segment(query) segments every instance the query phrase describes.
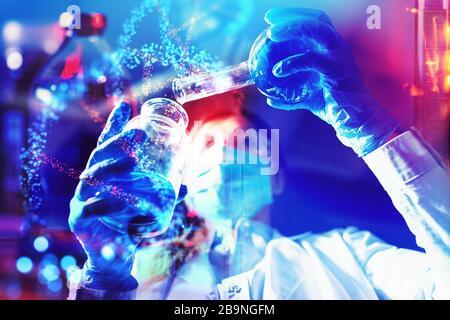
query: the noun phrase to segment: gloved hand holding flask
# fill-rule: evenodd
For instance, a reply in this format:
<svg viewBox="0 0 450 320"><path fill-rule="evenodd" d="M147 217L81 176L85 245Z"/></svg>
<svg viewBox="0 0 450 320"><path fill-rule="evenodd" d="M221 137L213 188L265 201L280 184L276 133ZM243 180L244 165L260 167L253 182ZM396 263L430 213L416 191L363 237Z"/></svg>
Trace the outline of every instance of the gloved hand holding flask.
<svg viewBox="0 0 450 320"><path fill-rule="evenodd" d="M364 156L382 145L399 130L399 126L367 91L356 65L351 49L337 32L328 16L320 10L298 8L269 9L264 18L270 27L261 33L252 46L248 61L232 67L213 73L198 74L184 79L176 79L173 83L173 91L176 99L181 103L254 84L267 98L267 103L272 107L287 110L308 109L321 119L333 126L341 143L350 147L360 156Z"/></svg>
<svg viewBox="0 0 450 320"><path fill-rule="evenodd" d="M287 110L296 109L307 109L326 122L333 126L341 143L350 147L360 156L364 156L382 145L398 130L399 126L368 92L360 75L351 50L337 32L326 14L320 11L296 8L274 9L267 12L264 19L271 25L264 36L260 37L258 46L252 52L251 67L254 71L256 83L261 90L269 93L267 103L273 107Z"/></svg>
<svg viewBox="0 0 450 320"><path fill-rule="evenodd" d="M186 188L181 185L181 174L183 163L183 152L187 119L183 109L173 102L162 99L156 99L147 102L142 108L141 115L130 120L131 110L129 105L122 103L113 110L83 173L70 204L69 226L82 245L87 257L83 272L82 282L85 287L93 289L125 292L136 288L137 282L130 274L133 264L135 249L143 237L150 237L164 232L169 226L175 204L186 195Z"/></svg>

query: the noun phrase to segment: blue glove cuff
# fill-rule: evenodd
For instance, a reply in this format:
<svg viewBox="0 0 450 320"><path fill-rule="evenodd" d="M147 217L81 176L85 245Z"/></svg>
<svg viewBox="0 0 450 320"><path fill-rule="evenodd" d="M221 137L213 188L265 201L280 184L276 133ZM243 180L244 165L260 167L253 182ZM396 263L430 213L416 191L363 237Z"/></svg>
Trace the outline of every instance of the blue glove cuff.
<svg viewBox="0 0 450 320"><path fill-rule="evenodd" d="M394 119L369 95L363 94L346 93L345 97L341 92L340 94L336 94L337 98L326 97L326 104L323 114L319 114L320 117L333 126L336 132L338 139L345 145L352 148L359 157L363 157L386 143L394 133L401 130L398 122Z"/></svg>
<svg viewBox="0 0 450 320"><path fill-rule="evenodd" d="M349 128L345 126L335 127L338 139L345 145L352 148L359 157L363 157L385 144L393 134L397 132L400 133L402 132L400 125L392 118L386 115L382 119L376 120L371 120L358 127L353 127ZM378 116L374 116L373 118L378 118Z"/></svg>
<svg viewBox="0 0 450 320"><path fill-rule="evenodd" d="M121 276L122 275L115 275L108 273L103 273L95 271L88 267L90 265L86 262L82 271L81 286L90 289L110 291L118 292L129 291L135 290L138 286L138 282L134 277L129 274Z"/></svg>

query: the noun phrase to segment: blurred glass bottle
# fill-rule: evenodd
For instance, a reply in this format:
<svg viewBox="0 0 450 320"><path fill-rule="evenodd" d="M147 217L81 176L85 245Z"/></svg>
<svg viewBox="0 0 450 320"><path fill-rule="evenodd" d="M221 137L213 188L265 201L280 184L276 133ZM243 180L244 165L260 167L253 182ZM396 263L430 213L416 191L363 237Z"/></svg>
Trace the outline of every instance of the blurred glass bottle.
<svg viewBox="0 0 450 320"><path fill-rule="evenodd" d="M20 183L21 169L20 160L25 141L25 121L27 112L28 96L34 77L50 55L57 51L64 38L64 31L57 23L47 24L35 23L32 18L25 21L9 20L1 28L2 43L5 49L4 54L0 58L0 100L0 143L3 147L0 151L0 212L5 212L9 214L23 214L23 209L20 201L22 193Z"/></svg>
<svg viewBox="0 0 450 320"><path fill-rule="evenodd" d="M68 204L76 186L79 174L83 169L91 151L95 147L97 139L111 109L123 97L127 84L123 71L102 35L106 25L106 16L97 13L87 14L79 15L79 29L68 27L65 40L58 52L49 60L35 79L29 103L30 117L26 150L23 160L23 186L27 212L43 218L48 226L65 227L68 213ZM60 20L62 24L68 21Z"/></svg>

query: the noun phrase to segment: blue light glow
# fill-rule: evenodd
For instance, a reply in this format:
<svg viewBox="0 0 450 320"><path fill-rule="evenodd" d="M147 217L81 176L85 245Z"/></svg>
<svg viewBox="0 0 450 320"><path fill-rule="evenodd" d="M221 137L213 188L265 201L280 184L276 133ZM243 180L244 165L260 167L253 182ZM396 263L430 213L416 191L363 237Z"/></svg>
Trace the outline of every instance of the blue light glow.
<svg viewBox="0 0 450 320"><path fill-rule="evenodd" d="M60 279L57 279L57 280L49 282L48 285L48 289L53 292L59 292L62 288L63 283L62 282Z"/></svg>
<svg viewBox="0 0 450 320"><path fill-rule="evenodd" d="M109 261L115 258L115 253L112 245L104 245L101 250L101 254L104 259Z"/></svg>
<svg viewBox="0 0 450 320"><path fill-rule="evenodd" d="M39 273L38 280L42 283L48 283L54 281L58 279L60 274L59 269L56 265L51 264L47 264Z"/></svg>
<svg viewBox="0 0 450 320"><path fill-rule="evenodd" d="M34 241L33 245L36 251L40 252L44 252L48 249L49 245L49 244L48 240L44 237L42 236L38 236Z"/></svg>
<svg viewBox="0 0 450 320"><path fill-rule="evenodd" d="M26 257L21 257L17 260L16 265L16 267L18 271L25 274L25 273L29 273L32 269L33 267L33 263L30 258Z"/></svg>
<svg viewBox="0 0 450 320"><path fill-rule="evenodd" d="M67 255L63 257L60 262L60 265L63 270L68 271L68 268L71 266L76 265L76 260L73 256Z"/></svg>
<svg viewBox="0 0 450 320"><path fill-rule="evenodd" d="M6 289L6 294L9 300L10 299L15 300L20 298L20 296L22 293L22 289L20 284L15 282L15 283L10 284Z"/></svg>
<svg viewBox="0 0 450 320"><path fill-rule="evenodd" d="M42 266L47 266L45 265L51 264L58 265L59 261L58 257L55 255L51 253L46 253L48 254L45 254L41 263Z"/></svg>

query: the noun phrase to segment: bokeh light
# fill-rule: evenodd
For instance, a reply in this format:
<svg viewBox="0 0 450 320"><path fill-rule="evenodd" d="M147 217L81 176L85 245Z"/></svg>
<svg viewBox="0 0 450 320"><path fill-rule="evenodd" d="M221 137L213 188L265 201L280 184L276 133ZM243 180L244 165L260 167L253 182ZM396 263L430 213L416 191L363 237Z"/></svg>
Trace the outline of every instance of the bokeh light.
<svg viewBox="0 0 450 320"><path fill-rule="evenodd" d="M47 284L58 279L60 274L59 268L55 265L53 264L49 264L40 270L40 271L38 275L38 279L41 283L46 284Z"/></svg>
<svg viewBox="0 0 450 320"><path fill-rule="evenodd" d="M69 255L67 255L63 257L60 262L60 265L63 270L67 272L69 267L76 265L76 260L73 256Z"/></svg>
<svg viewBox="0 0 450 320"><path fill-rule="evenodd" d="M25 274L30 272L31 271L33 267L33 263L31 259L23 256L16 260L16 267L18 271Z"/></svg>
<svg viewBox="0 0 450 320"><path fill-rule="evenodd" d="M18 22L14 21L9 21L11 22L6 23L3 28L3 38L6 43L10 44L14 44L18 42L22 36L22 27Z"/></svg>
<svg viewBox="0 0 450 320"><path fill-rule="evenodd" d="M22 55L19 50L13 49L11 49L6 51L6 61L7 67L11 70L17 70L21 67L23 63L23 59Z"/></svg>
<svg viewBox="0 0 450 320"><path fill-rule="evenodd" d="M41 252L45 252L48 248L49 247L49 243L47 239L43 236L39 236L34 240L33 245L36 251Z"/></svg>
<svg viewBox="0 0 450 320"><path fill-rule="evenodd" d="M57 292L61 291L63 284L60 278L57 279L48 283L48 285L47 285L49 290L56 293Z"/></svg>

